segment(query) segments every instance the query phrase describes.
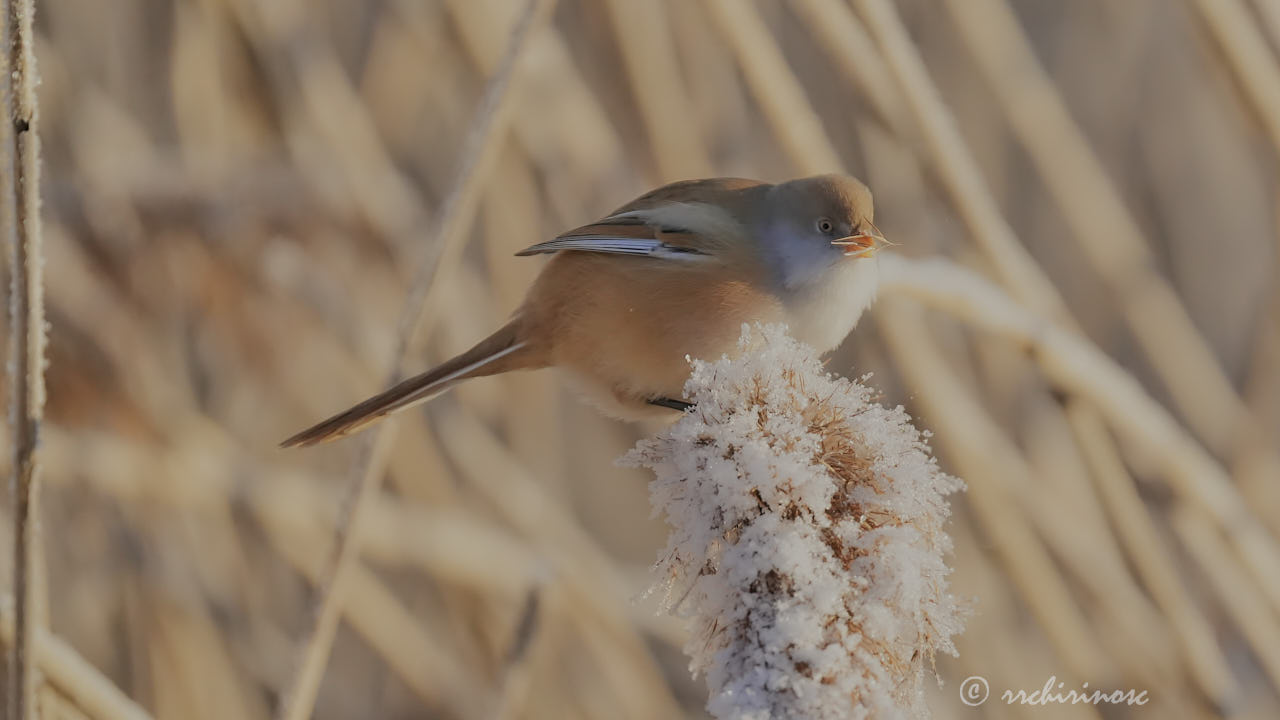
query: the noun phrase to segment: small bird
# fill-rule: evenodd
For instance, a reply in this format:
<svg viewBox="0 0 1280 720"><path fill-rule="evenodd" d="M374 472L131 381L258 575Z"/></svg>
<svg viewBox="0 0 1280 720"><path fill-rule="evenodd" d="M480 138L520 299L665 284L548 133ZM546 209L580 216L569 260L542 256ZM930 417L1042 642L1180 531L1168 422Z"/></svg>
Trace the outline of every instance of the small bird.
<svg viewBox="0 0 1280 720"><path fill-rule="evenodd" d="M552 254L511 321L470 349L283 441L283 447L305 446L348 435L386 416L431 399L463 380L513 371L555 367L607 414L635 420L690 407L681 392L690 370L686 357L713 358L734 351L743 323L785 322L793 336L825 353L840 343L874 299L877 287L875 252L887 242L874 225L872 194L862 182L845 175L819 175L776 184L732 178L680 181L653 190L597 221L521 251L518 256Z"/></svg>

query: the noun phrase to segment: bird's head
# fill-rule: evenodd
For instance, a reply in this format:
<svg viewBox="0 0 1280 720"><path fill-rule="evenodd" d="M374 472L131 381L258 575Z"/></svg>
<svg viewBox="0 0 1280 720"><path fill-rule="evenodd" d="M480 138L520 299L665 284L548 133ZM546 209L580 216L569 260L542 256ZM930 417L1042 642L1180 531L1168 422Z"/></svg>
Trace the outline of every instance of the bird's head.
<svg viewBox="0 0 1280 720"><path fill-rule="evenodd" d="M851 176L832 174L798 179L772 186L763 198L759 216L759 240L762 253L772 276L785 289L797 290L824 277L839 263L867 263L886 242L873 223L874 209L871 193L864 184Z"/></svg>

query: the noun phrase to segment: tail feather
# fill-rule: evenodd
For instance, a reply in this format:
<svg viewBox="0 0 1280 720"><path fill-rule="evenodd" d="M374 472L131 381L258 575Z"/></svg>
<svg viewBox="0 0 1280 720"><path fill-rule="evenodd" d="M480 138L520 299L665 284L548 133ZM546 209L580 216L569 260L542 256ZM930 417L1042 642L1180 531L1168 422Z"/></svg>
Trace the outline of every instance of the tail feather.
<svg viewBox="0 0 1280 720"><path fill-rule="evenodd" d="M529 358L521 358L520 350L527 350L527 344L518 339L517 321L513 321L469 350L421 374L404 380L391 388L292 436L279 444L284 448L308 446L336 439L356 432L391 414L430 400L465 379L536 366Z"/></svg>

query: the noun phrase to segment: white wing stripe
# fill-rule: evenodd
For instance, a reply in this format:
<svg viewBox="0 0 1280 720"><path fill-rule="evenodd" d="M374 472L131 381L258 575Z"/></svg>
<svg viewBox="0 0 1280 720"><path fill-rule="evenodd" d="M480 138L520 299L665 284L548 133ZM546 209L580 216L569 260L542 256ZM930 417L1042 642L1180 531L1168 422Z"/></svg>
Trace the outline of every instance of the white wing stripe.
<svg viewBox="0 0 1280 720"><path fill-rule="evenodd" d="M694 249L671 245L656 240L587 235L557 239L537 244L517 254L522 255L557 252L564 250L572 250L656 257L689 261L705 260L709 256Z"/></svg>

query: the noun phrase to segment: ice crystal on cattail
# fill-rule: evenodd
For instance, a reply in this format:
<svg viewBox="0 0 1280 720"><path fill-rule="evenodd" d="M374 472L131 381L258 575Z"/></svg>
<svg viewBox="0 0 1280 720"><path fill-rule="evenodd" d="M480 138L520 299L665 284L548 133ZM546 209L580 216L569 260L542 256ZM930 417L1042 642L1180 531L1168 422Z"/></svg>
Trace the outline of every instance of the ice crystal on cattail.
<svg viewBox="0 0 1280 720"><path fill-rule="evenodd" d="M697 406L657 436L640 442L623 462L652 468L651 501L672 530L657 566L665 607L692 618L692 635L686 648L694 673L705 673L710 693L708 709L717 719L752 720L926 717L922 691L923 674L936 652L955 653L952 637L962 629L963 611L947 587L949 540L942 527L950 511L945 496L963 487L960 481L939 471L920 433L902 408L882 408L864 384L826 374L813 349L792 340L781 326L744 327L737 358L695 362L684 393Z"/></svg>

